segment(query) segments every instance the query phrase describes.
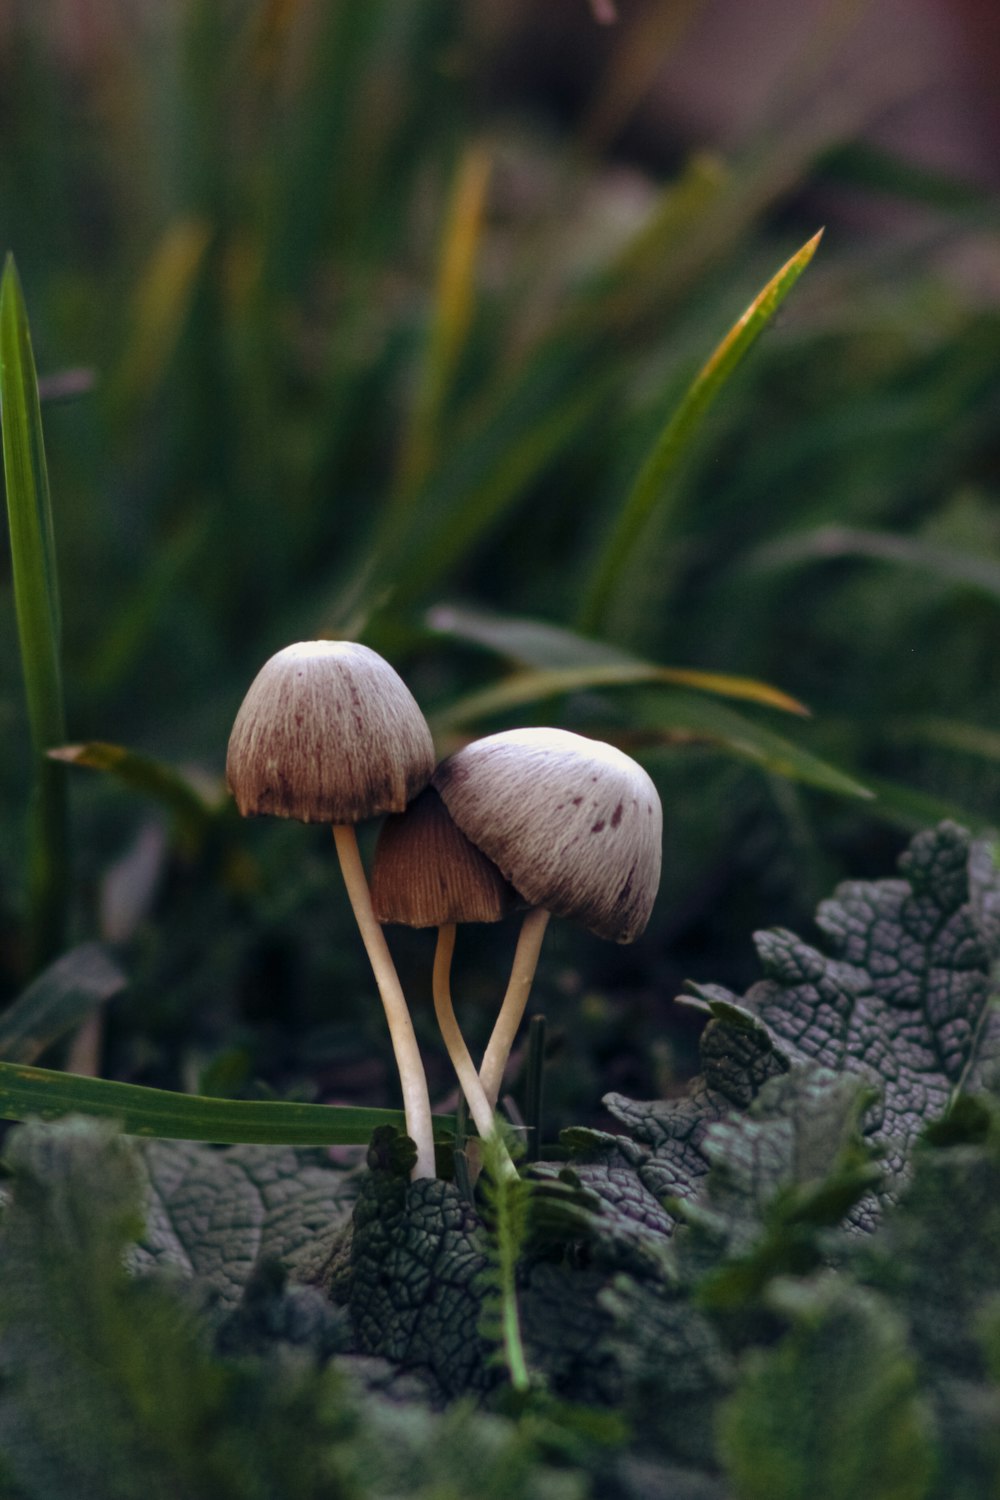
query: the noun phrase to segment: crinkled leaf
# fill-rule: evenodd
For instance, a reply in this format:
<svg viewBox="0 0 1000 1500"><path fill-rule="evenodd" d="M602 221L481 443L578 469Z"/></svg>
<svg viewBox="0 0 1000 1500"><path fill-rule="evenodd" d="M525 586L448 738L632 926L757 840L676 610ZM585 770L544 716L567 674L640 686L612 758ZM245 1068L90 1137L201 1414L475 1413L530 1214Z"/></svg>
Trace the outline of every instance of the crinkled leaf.
<svg viewBox="0 0 1000 1500"><path fill-rule="evenodd" d="M686 1282L698 1281L699 1300L714 1309L730 1309L757 1296L773 1277L787 1270L801 1274L816 1267L822 1256L822 1230L839 1225L874 1186L879 1176L861 1139L860 1120L873 1095L860 1079L815 1067L798 1067L766 1084L745 1115L708 1126L702 1147L711 1166L700 1197L681 1206L686 1228L677 1234L674 1245Z"/></svg>
<svg viewBox="0 0 1000 1500"><path fill-rule="evenodd" d="M583 1479L545 1465L530 1429L498 1416L485 1416L461 1404L442 1417L411 1400L401 1405L367 1393L323 1359L338 1343L337 1315L311 1288L289 1288L272 1261L249 1283L243 1303L218 1330L219 1356L205 1337L194 1301L161 1274L130 1275L125 1254L141 1227L148 1177L138 1149L105 1125L78 1119L21 1127L12 1136L6 1153L14 1188L0 1234L0 1476L6 1500L259 1500L383 1500L464 1494L475 1475L477 1492L492 1500L584 1500Z"/></svg>
<svg viewBox="0 0 1000 1500"><path fill-rule="evenodd" d="M808 1061L860 1075L880 1091L882 1103L870 1110L864 1126L888 1173L902 1173L922 1126L943 1114L956 1088L983 1088L995 1075L1000 1049L1000 1019L991 1003L993 967L1000 952L1000 880L990 845L949 822L917 836L898 862L902 878L843 883L817 913L827 952L781 929L757 935L756 943L767 976L739 1000L718 986L699 986L694 990L714 1017L702 1039L703 1074L683 1101L640 1103L609 1095L605 1104L651 1152L640 1172L651 1191L688 1197L708 1166L703 1144L708 1126L734 1104L745 1106L769 1076Z"/></svg>
<svg viewBox="0 0 1000 1500"><path fill-rule="evenodd" d="M476 1333L482 1312L481 1279L489 1261L484 1228L473 1209L451 1184L435 1179L408 1180L409 1162L396 1159L388 1133L378 1131L368 1157L370 1172L364 1180L355 1210L351 1258L351 1311L360 1348L430 1375L449 1397L495 1384L495 1374L486 1368L492 1350Z"/></svg>
<svg viewBox="0 0 1000 1500"><path fill-rule="evenodd" d="M299 1280L318 1280L350 1218L357 1189L357 1174L334 1166L322 1152L278 1147L237 1146L220 1152L193 1142L156 1142L147 1144L143 1154L148 1176L146 1227L137 1255L139 1265L166 1264L208 1284L224 1307L237 1303L255 1267L264 1260L278 1260Z"/></svg>
<svg viewBox="0 0 1000 1500"><path fill-rule="evenodd" d="M904 1325L884 1299L829 1275L812 1282L776 1285L772 1300L793 1325L779 1344L747 1356L739 1387L721 1414L720 1441L729 1475L741 1500L856 1500L919 1500L928 1493L932 1460L927 1411L917 1392L916 1370L907 1345Z"/></svg>
<svg viewBox="0 0 1000 1500"><path fill-rule="evenodd" d="M286 1364L279 1381L269 1366L228 1365L211 1358L190 1306L158 1278L134 1278L125 1269L124 1252L141 1228L144 1185L141 1163L124 1139L92 1121L72 1120L53 1126L29 1125L14 1133L6 1156L15 1184L0 1236L0 1448L21 1500L178 1500L265 1500L279 1493L314 1500L336 1493L354 1459L343 1450L355 1422L334 1372Z"/></svg>
<svg viewBox="0 0 1000 1500"><path fill-rule="evenodd" d="M860 1273L889 1297L909 1323L909 1337L934 1414L940 1452L941 1484L933 1492L944 1500L967 1500L1000 1492L1000 1319L1000 1111L995 1100L977 1100L972 1107L954 1111L946 1129L932 1132L939 1145L922 1144L915 1153L913 1174L894 1213L887 1215L868 1253L860 1258Z"/></svg>
<svg viewBox="0 0 1000 1500"><path fill-rule="evenodd" d="M620 1276L601 1295L601 1305L615 1325L607 1340L621 1371L623 1407L634 1429L636 1447L643 1453L668 1454L672 1461L714 1466L714 1424L717 1400L731 1388L734 1376L734 1362L708 1317L687 1297L653 1288L628 1276Z"/></svg>

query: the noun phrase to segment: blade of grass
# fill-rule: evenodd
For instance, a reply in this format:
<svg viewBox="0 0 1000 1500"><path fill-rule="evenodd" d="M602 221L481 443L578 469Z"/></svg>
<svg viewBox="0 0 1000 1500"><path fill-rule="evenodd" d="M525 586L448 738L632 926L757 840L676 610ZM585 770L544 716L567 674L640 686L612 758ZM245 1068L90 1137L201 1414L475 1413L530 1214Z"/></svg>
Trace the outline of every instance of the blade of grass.
<svg viewBox="0 0 1000 1500"><path fill-rule="evenodd" d="M662 505L666 481L688 448L717 396L813 258L823 231L819 232L792 257L761 291L719 345L693 381L644 462L618 516L617 523L599 559L585 596L579 622L582 629L599 629L656 505Z"/></svg>
<svg viewBox="0 0 1000 1500"><path fill-rule="evenodd" d="M149 399L160 381L177 344L191 306L198 278L211 238L211 226L198 218L184 218L169 226L142 275L135 294L130 337L114 381L114 388L119 400L131 409Z"/></svg>
<svg viewBox="0 0 1000 1500"><path fill-rule="evenodd" d="M125 987L126 977L105 946L98 943L86 943L67 952L41 973L0 1017L0 1058L19 1063L31 1063L50 1045L78 1026L100 1006Z"/></svg>
<svg viewBox="0 0 1000 1500"><path fill-rule="evenodd" d="M508 617L451 606L438 606L427 612L426 621L432 630L484 646L531 669L458 701L437 716L442 723L454 724L566 692L592 687L658 682L756 702L799 715L808 715L808 711L798 700L770 684L731 674L664 666L642 660L609 643L588 639L560 626L523 617Z"/></svg>
<svg viewBox="0 0 1000 1500"><path fill-rule="evenodd" d="M29 964L33 970L62 947L68 895L66 792L63 769L45 758L45 750L66 738L60 654L61 618L52 515L36 371L25 304L13 256L8 256L0 285L0 414L16 615L31 738L36 758L35 781L30 810L28 873L30 923Z"/></svg>
<svg viewBox="0 0 1000 1500"><path fill-rule="evenodd" d="M1000 601L1000 565L991 559L942 547L918 538L832 525L818 528L802 535L789 537L760 549L746 560L746 567L775 569L844 558L853 558L890 563L913 568L970 588Z"/></svg>
<svg viewBox="0 0 1000 1500"><path fill-rule="evenodd" d="M1000 732L975 724L941 718L928 717L895 721L889 725L889 737L899 743L917 741L1000 763Z"/></svg>
<svg viewBox="0 0 1000 1500"><path fill-rule="evenodd" d="M465 151L458 169L444 231L426 359L402 453L399 482L389 513L393 522L431 469L439 439L442 411L472 317L474 293L474 276L491 165L490 157L482 146L472 145Z"/></svg>
<svg viewBox="0 0 1000 1500"><path fill-rule="evenodd" d="M172 766L119 745L98 741L83 744L60 746L49 751L50 758L68 764L86 767L111 774L131 789L151 798L165 808L173 817L179 838L192 850L200 846L213 816L212 809L196 787Z"/></svg>
<svg viewBox="0 0 1000 1500"><path fill-rule="evenodd" d="M689 687L708 693L750 701L802 715L809 712L795 700L764 683L732 675L660 666L635 662L517 673L507 679L461 698L433 716L436 724L450 728L551 698L588 689L656 683L678 687Z"/></svg>
<svg viewBox="0 0 1000 1500"><path fill-rule="evenodd" d="M868 799L875 795L870 788L818 756L717 701L681 692L670 692L652 698L644 694L630 710L629 723L636 728L627 735L611 734L619 743L634 743L638 749L651 744L709 744L779 775L843 796Z"/></svg>
<svg viewBox="0 0 1000 1500"><path fill-rule="evenodd" d="M390 1125L405 1129L402 1111L270 1101L238 1101L183 1094L0 1061L0 1118L19 1121L33 1116L51 1120L73 1112L116 1120L125 1133L145 1137L210 1141L219 1144L349 1145L366 1144L376 1127ZM438 1116L433 1120L435 1140L443 1140L454 1131L454 1118Z"/></svg>

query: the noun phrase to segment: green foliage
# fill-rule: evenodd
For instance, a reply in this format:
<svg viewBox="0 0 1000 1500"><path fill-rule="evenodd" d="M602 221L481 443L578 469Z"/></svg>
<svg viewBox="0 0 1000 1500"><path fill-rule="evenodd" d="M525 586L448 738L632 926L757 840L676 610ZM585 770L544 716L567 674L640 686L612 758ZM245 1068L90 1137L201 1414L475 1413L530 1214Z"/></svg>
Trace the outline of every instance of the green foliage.
<svg viewBox="0 0 1000 1500"><path fill-rule="evenodd" d="M518 1160L513 1132L505 1132L499 1139L491 1137L481 1143L483 1171L481 1182L481 1211L488 1230L488 1267L483 1276L483 1310L478 1331L486 1340L494 1340L499 1346L498 1358L503 1362L512 1388L523 1394L530 1388L530 1375L525 1361L517 1287L517 1267L525 1247L528 1229L530 1186L523 1178L511 1175L506 1169L510 1159Z"/></svg>
<svg viewBox="0 0 1000 1500"><path fill-rule="evenodd" d="M579 1129L566 1134L569 1163L539 1161L514 1193L488 1162L475 1203L445 1179L409 1181L414 1147L389 1127L375 1132L364 1171L315 1151L159 1141L130 1147L106 1125L81 1119L20 1127L7 1155L12 1180L0 1238L0 1461L17 1500L60 1494L214 1493L248 1498L283 1492L368 1496L460 1494L485 1453L501 1466L484 1494L606 1493L625 1500L657 1492L720 1500L815 1493L833 1500L862 1492L892 1500L972 1499L993 1490L998 1476L1000 1104L990 1087L997 1047L988 976L1000 955L1000 886L990 846L948 825L916 837L892 880L849 883L821 907L820 924L838 956L825 959L784 933L782 953L801 952L795 982L766 978L739 1003L708 987L702 1073L682 1100L610 1103L635 1138Z"/></svg>
<svg viewBox="0 0 1000 1500"><path fill-rule="evenodd" d="M482 1493L496 1500L530 1500L543 1494L573 1500L582 1493L578 1481L538 1466L535 1446L508 1423L458 1409L445 1417L360 1396L351 1378L299 1348L274 1340L268 1358L217 1357L198 1326L196 1303L167 1278L129 1275L121 1257L141 1227L144 1187L140 1162L119 1138L91 1122L68 1122L56 1128L28 1126L19 1132L7 1158L14 1180L14 1201L5 1214L2 1233L0 1452L17 1500L46 1500L67 1494L115 1500L149 1497L337 1497L433 1496L460 1493L470 1473L482 1472Z"/></svg>
<svg viewBox="0 0 1000 1500"><path fill-rule="evenodd" d="M928 1494L932 1455L927 1411L918 1394L916 1371L902 1322L878 1296L830 1277L811 1282L774 1285L772 1303L792 1324L780 1346L748 1356L738 1395L725 1405L720 1424L720 1446L740 1500L792 1500L807 1493L821 1500L849 1500L860 1493L878 1500L921 1500Z"/></svg>
<svg viewBox="0 0 1000 1500"><path fill-rule="evenodd" d="M21 286L12 256L7 257L0 286L0 424L18 638L35 766L29 841L28 885L31 911L31 959L34 966L57 954L64 941L68 900L67 819L63 773L44 759L46 751L66 738L61 653L61 608L53 522L34 356Z"/></svg>

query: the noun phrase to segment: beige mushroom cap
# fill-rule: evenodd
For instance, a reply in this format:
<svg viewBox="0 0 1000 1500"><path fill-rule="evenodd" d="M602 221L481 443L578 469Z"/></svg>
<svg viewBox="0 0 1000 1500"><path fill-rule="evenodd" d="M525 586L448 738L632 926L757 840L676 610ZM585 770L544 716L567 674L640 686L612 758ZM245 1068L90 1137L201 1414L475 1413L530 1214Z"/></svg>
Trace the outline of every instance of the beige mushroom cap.
<svg viewBox="0 0 1000 1500"><path fill-rule="evenodd" d="M435 790L427 787L403 813L388 817L379 832L371 872L372 905L379 921L418 927L439 926L461 922L496 922L511 912L519 905L517 894L492 862L459 830Z"/></svg>
<svg viewBox="0 0 1000 1500"><path fill-rule="evenodd" d="M311 822L351 824L385 812L399 812L428 783L435 763L431 734L419 706L395 670L373 650L354 642L318 641L290 645L267 660L249 688L232 728L225 776L242 815L268 814Z"/></svg>
<svg viewBox="0 0 1000 1500"><path fill-rule="evenodd" d="M658 886L661 860L662 812L659 796L649 776L634 760L612 746L564 730L528 728L501 732L473 742L441 763L432 781L462 832L493 861L526 900L557 915L579 919L597 935L624 943L632 941L646 926Z"/></svg>

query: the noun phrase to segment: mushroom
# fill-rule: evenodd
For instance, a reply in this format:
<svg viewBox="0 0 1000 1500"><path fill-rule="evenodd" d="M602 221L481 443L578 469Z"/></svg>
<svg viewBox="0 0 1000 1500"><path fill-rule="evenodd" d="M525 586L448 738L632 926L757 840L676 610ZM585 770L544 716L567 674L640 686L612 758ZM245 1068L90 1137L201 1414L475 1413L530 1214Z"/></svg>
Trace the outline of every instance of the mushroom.
<svg viewBox="0 0 1000 1500"><path fill-rule="evenodd" d="M429 782L435 760L430 732L418 705L396 672L375 651L354 642L316 641L290 645L267 660L249 688L235 720L228 747L226 777L242 816L266 814L331 825L347 891L383 1002L401 1081L407 1130L418 1150L413 1177L435 1176L433 1133L427 1084L409 1012L380 926L373 911L353 825L384 812L399 812Z"/></svg>
<svg viewBox="0 0 1000 1500"><path fill-rule="evenodd" d="M472 742L437 766L432 782L459 828L496 866L531 906L522 926L507 991L479 1073L487 1099L495 1105L506 1062L524 1010L549 914L578 919L595 934L622 943L631 942L645 928L659 884L663 811L654 783L637 763L615 747L564 730L530 728L505 731Z"/></svg>
<svg viewBox="0 0 1000 1500"><path fill-rule="evenodd" d="M514 909L519 897L494 864L458 829L437 793L429 787L400 815L387 818L378 837L372 867L371 892L374 912L379 922L438 928L432 979L434 1006L441 1033L480 1137L497 1140L504 1175L517 1176L516 1169L497 1133L493 1110L496 1099L489 1101L455 1016L450 987L450 972L458 922L496 922Z"/></svg>

